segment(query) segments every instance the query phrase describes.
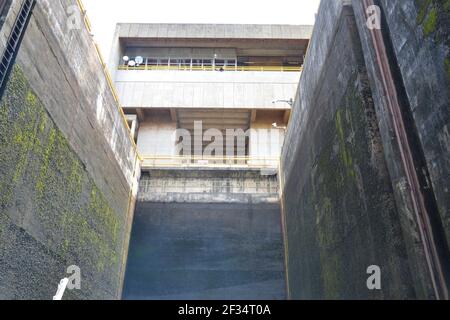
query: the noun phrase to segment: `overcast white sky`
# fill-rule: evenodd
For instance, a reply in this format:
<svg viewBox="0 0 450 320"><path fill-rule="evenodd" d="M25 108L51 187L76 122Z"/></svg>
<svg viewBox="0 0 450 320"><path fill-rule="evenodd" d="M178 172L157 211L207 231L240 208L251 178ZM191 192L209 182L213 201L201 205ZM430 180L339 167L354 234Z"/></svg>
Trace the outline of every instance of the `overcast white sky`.
<svg viewBox="0 0 450 320"><path fill-rule="evenodd" d="M88 15L91 21L95 40L100 46L103 55L108 58L116 23L120 22L175 23L219 23L242 24L313 24L320 0L231 0L221 1L199 0L117 0L83 0Z"/></svg>

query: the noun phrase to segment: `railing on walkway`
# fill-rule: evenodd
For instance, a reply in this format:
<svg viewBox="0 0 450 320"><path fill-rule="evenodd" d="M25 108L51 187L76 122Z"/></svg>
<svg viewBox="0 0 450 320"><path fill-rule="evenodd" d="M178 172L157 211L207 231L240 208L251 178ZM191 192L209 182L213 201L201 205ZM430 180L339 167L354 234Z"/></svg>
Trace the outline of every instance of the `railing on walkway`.
<svg viewBox="0 0 450 320"><path fill-rule="evenodd" d="M264 72L298 72L302 71L302 67L298 66L226 66L222 67L206 66L175 66L163 65L159 66L151 65L143 65L131 67L122 65L117 68L120 70L135 70L158 71L165 71L169 70L176 71L222 71L227 72L231 71Z"/></svg>
<svg viewBox="0 0 450 320"><path fill-rule="evenodd" d="M211 156L207 157L203 156L142 156L142 169L163 168L225 168L239 168L274 169L278 168L280 159L279 157L219 157Z"/></svg>

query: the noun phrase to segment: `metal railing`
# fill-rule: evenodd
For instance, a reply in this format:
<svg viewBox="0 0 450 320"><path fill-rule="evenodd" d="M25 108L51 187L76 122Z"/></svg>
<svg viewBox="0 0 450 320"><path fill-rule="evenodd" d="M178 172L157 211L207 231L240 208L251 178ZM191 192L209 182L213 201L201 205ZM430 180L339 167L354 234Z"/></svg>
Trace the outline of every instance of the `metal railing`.
<svg viewBox="0 0 450 320"><path fill-rule="evenodd" d="M167 65L142 65L133 67L129 66L122 65L118 67L118 70L128 70L163 71L171 70L176 71L229 71L266 72L302 72L302 66L225 66L221 67L217 66L187 66L177 65L173 66Z"/></svg>
<svg viewBox="0 0 450 320"><path fill-rule="evenodd" d="M274 169L278 168L280 159L279 157L253 157L249 156L243 157L238 157L192 156L142 156L142 169L163 168L239 168Z"/></svg>

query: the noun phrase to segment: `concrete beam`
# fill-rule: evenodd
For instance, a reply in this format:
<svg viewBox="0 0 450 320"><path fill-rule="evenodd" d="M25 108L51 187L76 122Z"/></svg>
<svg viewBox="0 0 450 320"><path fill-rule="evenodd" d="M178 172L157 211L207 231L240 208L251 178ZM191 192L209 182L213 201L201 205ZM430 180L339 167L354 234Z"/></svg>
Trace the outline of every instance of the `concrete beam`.
<svg viewBox="0 0 450 320"><path fill-rule="evenodd" d="M198 121L202 121L203 126L224 125L239 125L237 126L249 124L248 123L248 118L244 119L226 119L217 118L213 119L204 119L192 120L180 119L180 126L187 125L194 125L194 122Z"/></svg>
<svg viewBox="0 0 450 320"><path fill-rule="evenodd" d="M194 120L201 119L205 120L210 119L219 119L217 118L224 119L248 119L249 117L249 113L239 113L235 114L231 113L221 114L217 114L215 115L207 112L203 113L197 112L193 112L195 113L185 114L179 114L179 118L189 120L187 119Z"/></svg>
<svg viewBox="0 0 450 320"><path fill-rule="evenodd" d="M181 38L182 39L205 39L209 38L214 39L310 39L313 31L313 26L309 25L266 25L244 24L156 24L150 23L146 24L126 23L119 23L117 28L120 37L125 38L149 38L156 39L160 38L173 39Z"/></svg>
<svg viewBox="0 0 450 320"><path fill-rule="evenodd" d="M137 108L136 111L138 118L139 122L141 122L141 123L145 121L145 113L143 109L139 108Z"/></svg>
<svg viewBox="0 0 450 320"><path fill-rule="evenodd" d="M127 121L129 124L130 129L131 133L131 135L133 138L134 140L136 137L136 135L138 127L138 119L137 115L131 115L131 114L125 116Z"/></svg>
<svg viewBox="0 0 450 320"><path fill-rule="evenodd" d="M170 109L170 115L173 122L177 122L178 120L177 110L175 109Z"/></svg>
<svg viewBox="0 0 450 320"><path fill-rule="evenodd" d="M248 128L247 122L245 125L229 125L217 124L209 128L214 128L219 130L236 129L240 129L247 130ZM180 123L180 127L184 129L190 130L194 130L194 125L192 124L187 124L181 125ZM206 131L208 128L209 127L203 126L203 131Z"/></svg>
<svg viewBox="0 0 450 320"><path fill-rule="evenodd" d="M255 109L251 111L251 123L255 122L257 117L257 110Z"/></svg>
<svg viewBox="0 0 450 320"><path fill-rule="evenodd" d="M292 110L286 110L284 113L283 119L283 123L286 124L288 124L290 119L291 111Z"/></svg>

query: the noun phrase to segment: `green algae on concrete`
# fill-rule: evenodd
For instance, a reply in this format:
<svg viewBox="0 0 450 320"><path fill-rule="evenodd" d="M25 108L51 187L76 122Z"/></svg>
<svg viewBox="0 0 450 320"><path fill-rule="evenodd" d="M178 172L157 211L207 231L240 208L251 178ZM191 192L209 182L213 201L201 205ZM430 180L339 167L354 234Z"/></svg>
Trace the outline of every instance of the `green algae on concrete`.
<svg viewBox="0 0 450 320"><path fill-rule="evenodd" d="M121 237L123 222L118 214L110 206L101 192L94 183L61 131L56 126L43 105L33 91L20 67L15 64L0 105L0 209L1 221L12 221L30 237L45 246L49 253L58 260L62 268L75 264L81 268L84 279L91 279L83 284L87 292L95 291L93 287L100 285L104 290L104 295L96 298L114 298L120 285L118 270L122 247ZM5 226L0 223L0 250L19 250L3 230ZM47 290L54 291L53 286ZM31 252L30 259L34 259Z"/></svg>
<svg viewBox="0 0 450 320"><path fill-rule="evenodd" d="M428 14L427 18L425 19L423 23L424 33L427 37L428 36L433 33L436 29L438 16L437 10L436 8L432 8Z"/></svg>
<svg viewBox="0 0 450 320"><path fill-rule="evenodd" d="M450 84L450 58L446 58L444 61L445 69L447 80Z"/></svg>
<svg viewBox="0 0 450 320"><path fill-rule="evenodd" d="M447 80L450 84L450 39L449 35L450 25L450 0L416 0L416 6L418 11L417 18L417 24L423 27L424 37L431 38L438 44L442 44L445 48L444 69Z"/></svg>
<svg viewBox="0 0 450 320"><path fill-rule="evenodd" d="M421 25L424 31L424 35L427 37L433 37L439 43L450 46L448 34L448 30L450 27L450 0L415 0L417 11L418 11L416 20L418 25Z"/></svg>
<svg viewBox="0 0 450 320"><path fill-rule="evenodd" d="M388 175L382 155L376 154L381 150L379 132L376 115L368 91L368 85L354 74L347 82L342 98L332 108L316 111L320 114L334 113L327 117L321 117L320 130L314 131L311 140L312 167L302 174L309 176L297 197L303 200L289 208L290 204L286 206L288 211L288 233L297 232L300 238L295 243L291 238L289 242L290 256L294 251L301 254L301 263L289 258L291 265L294 261L305 274L300 276L290 274L290 281L297 279L298 283L291 283L295 298L311 297L325 299L345 299L357 297L379 299L384 295L407 296L400 285L393 284L384 292L369 292L365 286L367 277L365 268L376 262L385 270L386 277L396 277L400 273L397 260L398 248L386 240L399 233L398 224L390 218L395 212L393 195L388 182ZM310 258L312 250L317 254L317 258ZM286 190L291 190L291 184ZM293 216L298 220L292 221Z"/></svg>

